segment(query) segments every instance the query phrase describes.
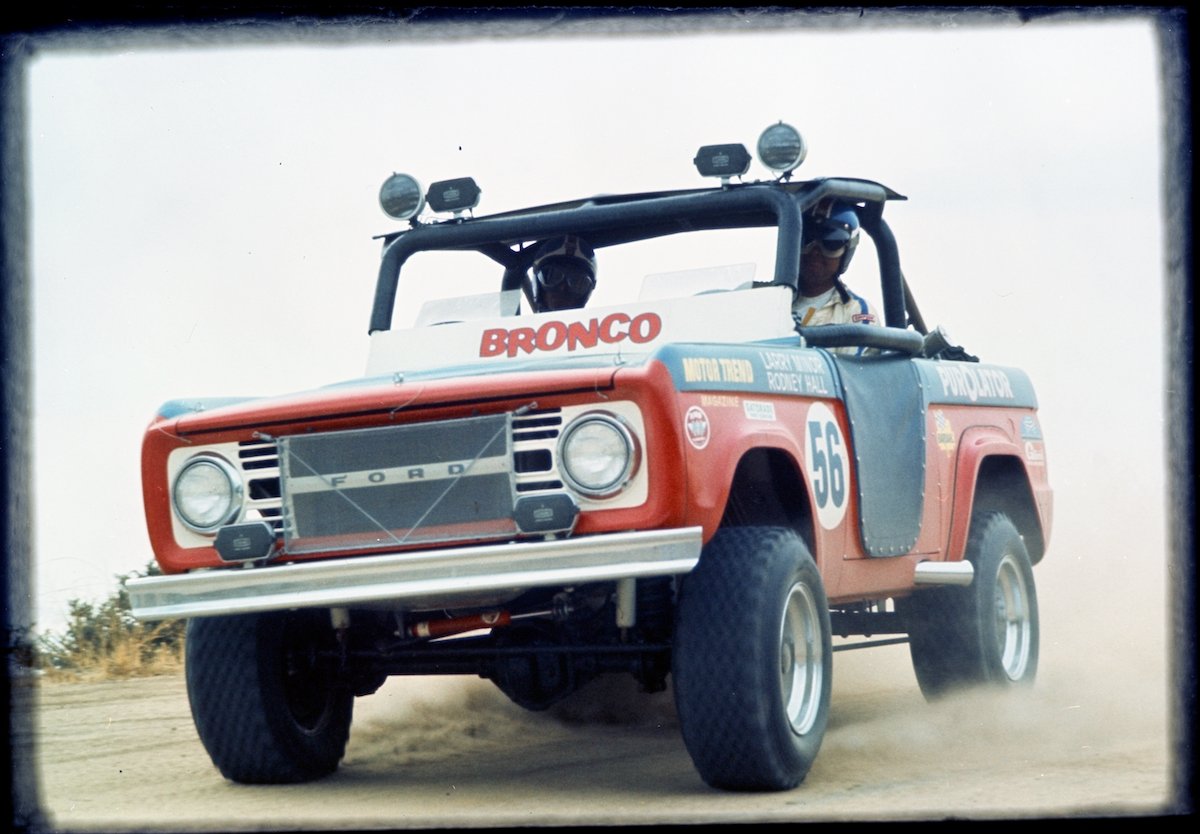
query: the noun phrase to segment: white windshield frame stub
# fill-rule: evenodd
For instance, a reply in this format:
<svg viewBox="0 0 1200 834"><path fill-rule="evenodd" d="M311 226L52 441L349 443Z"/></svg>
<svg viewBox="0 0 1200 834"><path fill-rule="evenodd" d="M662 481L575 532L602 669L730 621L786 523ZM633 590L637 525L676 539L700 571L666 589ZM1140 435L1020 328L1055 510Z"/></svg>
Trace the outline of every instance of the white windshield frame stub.
<svg viewBox="0 0 1200 834"><path fill-rule="evenodd" d="M518 313L522 294L518 289L499 292L494 292L431 300L422 305L418 313L414 326L418 328L427 326L451 324L466 321L475 321L514 316Z"/></svg>
<svg viewBox="0 0 1200 834"><path fill-rule="evenodd" d="M742 263L658 273L647 275L643 280L638 301L650 301L704 293L748 289L753 284L757 268L755 262Z"/></svg>

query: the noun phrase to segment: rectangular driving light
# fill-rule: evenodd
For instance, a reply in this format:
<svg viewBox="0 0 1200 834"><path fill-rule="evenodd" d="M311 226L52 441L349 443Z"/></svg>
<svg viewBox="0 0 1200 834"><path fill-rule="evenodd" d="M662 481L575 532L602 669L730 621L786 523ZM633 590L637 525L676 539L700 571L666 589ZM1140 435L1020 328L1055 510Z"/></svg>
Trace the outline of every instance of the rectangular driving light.
<svg viewBox="0 0 1200 834"><path fill-rule="evenodd" d="M426 195L426 200L431 209L436 212L453 212L458 213L472 209L478 204L481 192L472 177L464 177L455 179L435 182L430 187Z"/></svg>
<svg viewBox="0 0 1200 834"><path fill-rule="evenodd" d="M735 176L741 176L747 173L752 157L742 143L703 146L698 151L693 161L701 176L721 177L724 181Z"/></svg>

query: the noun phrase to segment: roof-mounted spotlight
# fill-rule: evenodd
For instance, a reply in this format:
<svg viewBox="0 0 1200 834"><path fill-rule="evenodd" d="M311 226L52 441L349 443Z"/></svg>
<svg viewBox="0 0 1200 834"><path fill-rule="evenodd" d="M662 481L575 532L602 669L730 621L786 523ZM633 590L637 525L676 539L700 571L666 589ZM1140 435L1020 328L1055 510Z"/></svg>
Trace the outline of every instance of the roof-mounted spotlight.
<svg viewBox="0 0 1200 834"><path fill-rule="evenodd" d="M744 175L748 170L752 158L744 145L737 143L704 146L699 149L693 161L701 176L721 177L722 184L728 184L731 177Z"/></svg>
<svg viewBox="0 0 1200 834"><path fill-rule="evenodd" d="M471 176L455 179L435 182L430 187L426 195L429 206L436 212L453 212L458 215L465 211L475 208L479 201L481 191Z"/></svg>
<svg viewBox="0 0 1200 834"><path fill-rule="evenodd" d="M381 208L386 215L395 220L404 221L415 217L423 209L425 201L420 184L414 177L406 174L393 174L381 186L379 197Z"/></svg>
<svg viewBox="0 0 1200 834"><path fill-rule="evenodd" d="M782 122L769 127L760 135L757 145L757 155L764 165L786 177L805 160L808 148L801 134L795 128Z"/></svg>

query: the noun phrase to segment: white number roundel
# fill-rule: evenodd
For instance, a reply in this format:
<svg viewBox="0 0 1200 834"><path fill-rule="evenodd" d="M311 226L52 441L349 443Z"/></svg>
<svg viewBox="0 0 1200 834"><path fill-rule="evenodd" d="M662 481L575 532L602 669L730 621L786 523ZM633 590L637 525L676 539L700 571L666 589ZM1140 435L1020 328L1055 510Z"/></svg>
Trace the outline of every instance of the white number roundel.
<svg viewBox="0 0 1200 834"><path fill-rule="evenodd" d="M849 480L849 465L844 437L831 410L823 403L817 402L810 407L805 422L805 459L806 469L820 524L824 529L835 529L844 517L848 500Z"/></svg>

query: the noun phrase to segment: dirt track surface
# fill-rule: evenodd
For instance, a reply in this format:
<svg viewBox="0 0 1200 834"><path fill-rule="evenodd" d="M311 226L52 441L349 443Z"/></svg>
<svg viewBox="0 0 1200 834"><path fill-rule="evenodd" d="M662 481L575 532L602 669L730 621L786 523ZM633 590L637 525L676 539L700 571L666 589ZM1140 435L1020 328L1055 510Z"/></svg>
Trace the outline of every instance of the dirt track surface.
<svg viewBox="0 0 1200 834"><path fill-rule="evenodd" d="M255 787L230 784L212 767L192 727L182 676L118 682L41 685L36 716L41 804L51 826L66 830L201 830L471 827L542 825L693 823L1155 815L1162 813L1170 782L1165 675L1161 653L1142 648L1096 662L1096 653L1081 653L1070 639L1044 642L1041 679L1031 693L1007 698L967 696L934 706L925 703L916 686L904 645L837 654L831 727L814 769L799 788L784 793L732 794L709 789L698 779L681 740L669 695L637 696L623 678L595 682L552 713L526 713L481 679L392 679L378 694L356 701L355 721L342 769L323 781L301 786Z"/></svg>

